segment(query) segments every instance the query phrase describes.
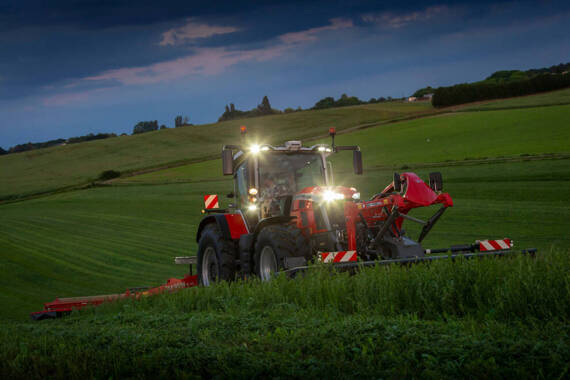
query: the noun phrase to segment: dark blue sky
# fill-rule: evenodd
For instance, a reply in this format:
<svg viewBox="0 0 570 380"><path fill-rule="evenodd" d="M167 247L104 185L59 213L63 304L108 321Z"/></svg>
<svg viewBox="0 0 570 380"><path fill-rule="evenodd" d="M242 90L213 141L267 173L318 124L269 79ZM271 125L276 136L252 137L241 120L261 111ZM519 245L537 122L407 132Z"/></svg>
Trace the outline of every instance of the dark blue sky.
<svg viewBox="0 0 570 380"><path fill-rule="evenodd" d="M542 67L570 61L570 3L566 1L502 2L480 1L475 4L462 1L292 1L204 2L180 1L4 1L0 2L0 146L6 148L19 143L102 132L129 133L139 120L156 120L171 127L176 114L188 115L193 123L214 122L223 111L225 103L234 102L239 110L255 107L266 94L275 108L309 107L325 96L337 97L344 93L365 99L382 96L402 97L426 85L438 86L479 80L500 69L525 69Z"/></svg>

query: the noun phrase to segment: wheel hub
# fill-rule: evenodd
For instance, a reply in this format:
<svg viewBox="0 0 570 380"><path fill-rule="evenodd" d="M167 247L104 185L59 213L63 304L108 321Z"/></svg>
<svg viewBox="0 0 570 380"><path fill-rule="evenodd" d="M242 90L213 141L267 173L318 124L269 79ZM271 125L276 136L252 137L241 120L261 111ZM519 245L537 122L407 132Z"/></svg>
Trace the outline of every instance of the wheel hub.
<svg viewBox="0 0 570 380"><path fill-rule="evenodd" d="M218 280L218 262L214 248L210 246L206 248L203 255L202 264L202 282L204 286L208 286Z"/></svg>
<svg viewBox="0 0 570 380"><path fill-rule="evenodd" d="M260 254L260 264L259 275L263 281L269 281L274 273L277 272L277 262L275 254L273 249L269 246L265 246L262 250Z"/></svg>

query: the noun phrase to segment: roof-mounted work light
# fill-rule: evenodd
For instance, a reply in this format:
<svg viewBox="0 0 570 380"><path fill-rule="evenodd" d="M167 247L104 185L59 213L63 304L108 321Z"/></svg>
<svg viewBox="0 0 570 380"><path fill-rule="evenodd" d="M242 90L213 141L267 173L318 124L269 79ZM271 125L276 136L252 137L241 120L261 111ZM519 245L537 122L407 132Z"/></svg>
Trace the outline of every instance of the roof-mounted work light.
<svg viewBox="0 0 570 380"><path fill-rule="evenodd" d="M330 127L329 130L329 135L331 136L332 140L332 150L335 151L335 141L334 143L336 132L336 128L334 127Z"/></svg>

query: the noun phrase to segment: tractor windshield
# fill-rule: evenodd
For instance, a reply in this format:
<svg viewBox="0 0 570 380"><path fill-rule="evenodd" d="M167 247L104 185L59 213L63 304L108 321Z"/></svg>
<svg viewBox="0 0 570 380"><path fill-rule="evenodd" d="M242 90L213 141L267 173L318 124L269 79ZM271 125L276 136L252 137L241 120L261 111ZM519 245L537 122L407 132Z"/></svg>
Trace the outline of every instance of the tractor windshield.
<svg viewBox="0 0 570 380"><path fill-rule="evenodd" d="M325 186L325 174L323 166L323 160L321 154L295 152L290 154L268 152L259 156L260 202L267 207L274 203L279 203L282 198L294 194L304 188L311 186Z"/></svg>

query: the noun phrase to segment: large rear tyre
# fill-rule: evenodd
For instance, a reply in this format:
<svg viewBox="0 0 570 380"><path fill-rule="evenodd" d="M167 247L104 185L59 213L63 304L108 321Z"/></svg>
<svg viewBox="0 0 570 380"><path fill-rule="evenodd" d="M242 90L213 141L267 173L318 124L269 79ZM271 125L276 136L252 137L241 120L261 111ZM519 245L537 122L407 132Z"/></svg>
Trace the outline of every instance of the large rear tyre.
<svg viewBox="0 0 570 380"><path fill-rule="evenodd" d="M235 249L232 242L223 238L223 236L217 224L211 223L204 227L203 231L199 240L199 245L197 259L197 267L199 283L204 286L209 286L218 281L231 281L235 279Z"/></svg>
<svg viewBox="0 0 570 380"><path fill-rule="evenodd" d="M269 281L275 273L285 268L285 259L288 257L304 257L308 259L310 255L309 245L299 229L291 225L270 225L262 230L258 235L255 246L254 263L254 271L256 275L260 277L262 281Z"/></svg>

